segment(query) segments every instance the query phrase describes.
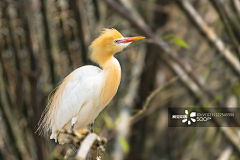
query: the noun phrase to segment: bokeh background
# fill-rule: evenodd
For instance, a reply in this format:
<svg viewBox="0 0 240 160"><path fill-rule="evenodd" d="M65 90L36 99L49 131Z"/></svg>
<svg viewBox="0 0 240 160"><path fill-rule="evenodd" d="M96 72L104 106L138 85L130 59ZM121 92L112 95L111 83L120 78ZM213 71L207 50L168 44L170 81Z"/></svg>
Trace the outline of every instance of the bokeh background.
<svg viewBox="0 0 240 160"><path fill-rule="evenodd" d="M116 54L116 58L120 61L122 72L122 80L117 94L107 107L103 110L95 122L95 133L108 139L105 153L100 153L101 159L108 160L224 160L240 160L240 127L220 127L224 123L235 123L239 125L239 117L232 122L213 122L216 127L168 128L168 108L215 107L236 108L240 106L240 65L239 61L240 53L240 0L95 0L0 0L0 160L23 160L72 159L76 156L67 145L58 145L49 139L49 135L41 137L34 133L42 112L46 105L50 93L63 79L67 75L76 68L92 63L89 59L88 47L104 28L115 28L125 36L145 36L146 39L133 43L121 53Z"/></svg>

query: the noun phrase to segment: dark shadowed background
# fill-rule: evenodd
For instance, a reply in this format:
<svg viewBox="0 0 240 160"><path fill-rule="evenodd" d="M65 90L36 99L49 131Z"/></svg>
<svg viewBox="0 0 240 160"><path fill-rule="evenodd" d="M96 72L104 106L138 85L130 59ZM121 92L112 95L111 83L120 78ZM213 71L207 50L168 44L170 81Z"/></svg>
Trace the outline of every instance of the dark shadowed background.
<svg viewBox="0 0 240 160"><path fill-rule="evenodd" d="M178 127L168 128L168 108L179 108L204 107L207 111L209 107L220 108L240 108L240 44L240 0L111 0L0 0L0 160L23 160L74 159L75 153L66 145L59 145L50 140L48 135L42 137L35 133L37 124L51 92L63 79L67 75L76 68L93 63L89 60L88 47L104 28L115 28L124 36L146 36L145 40L134 42L122 52L116 54L116 58L120 61L122 72L121 84L115 97L101 113L95 122L95 131L99 136L107 138L109 143L105 144L106 153L99 153L103 160L240 160L240 127L225 127L221 127L222 123L227 126L234 122L239 126L240 120L237 116L233 121L223 122L212 122L214 127L196 127L192 128Z"/></svg>

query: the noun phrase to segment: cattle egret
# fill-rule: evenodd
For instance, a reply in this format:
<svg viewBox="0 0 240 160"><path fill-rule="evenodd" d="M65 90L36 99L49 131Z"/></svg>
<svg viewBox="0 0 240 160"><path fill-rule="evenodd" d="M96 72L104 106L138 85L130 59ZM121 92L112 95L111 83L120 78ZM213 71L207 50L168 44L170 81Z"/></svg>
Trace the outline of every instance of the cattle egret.
<svg viewBox="0 0 240 160"><path fill-rule="evenodd" d="M99 64L101 68L90 65L83 66L75 70L68 75L59 86L52 97L49 101L40 121L38 131L43 133L51 131L50 139L55 139L55 142L62 144L66 142L66 135L57 132L60 129L67 129L65 130L80 129L89 124L91 124L92 129L91 130L93 133L93 122L99 114L115 95L119 86L121 77L121 68L118 60L114 58L114 54L121 51L134 41L143 39L146 37L124 37L115 29L104 29L99 37L93 41L90 46L91 54L91 60Z"/></svg>

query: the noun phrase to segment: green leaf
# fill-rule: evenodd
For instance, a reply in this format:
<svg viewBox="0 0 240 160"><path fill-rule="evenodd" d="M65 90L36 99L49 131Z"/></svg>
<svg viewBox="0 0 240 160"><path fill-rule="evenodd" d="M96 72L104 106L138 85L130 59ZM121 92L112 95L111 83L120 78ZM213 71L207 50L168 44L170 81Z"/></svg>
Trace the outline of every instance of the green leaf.
<svg viewBox="0 0 240 160"><path fill-rule="evenodd" d="M137 113L143 110L139 109L134 109L133 108L132 113Z"/></svg>
<svg viewBox="0 0 240 160"><path fill-rule="evenodd" d="M203 108L205 109L208 108L208 104L203 104L202 107Z"/></svg>
<svg viewBox="0 0 240 160"><path fill-rule="evenodd" d="M215 100L219 100L223 98L222 97L221 95L217 95L215 98Z"/></svg>
<svg viewBox="0 0 240 160"><path fill-rule="evenodd" d="M62 160L63 158L61 154L55 151L53 151L50 155L50 160L54 160L57 159Z"/></svg>
<svg viewBox="0 0 240 160"><path fill-rule="evenodd" d="M188 147L191 147L193 143L196 136L196 132L194 132L191 136L189 142L188 143Z"/></svg>
<svg viewBox="0 0 240 160"><path fill-rule="evenodd" d="M174 38L174 34L170 33L171 34L167 34L162 37L162 39L166 40Z"/></svg>
<svg viewBox="0 0 240 160"><path fill-rule="evenodd" d="M184 41L182 39L178 38L174 37L176 38L171 39L170 42L174 43L184 48L189 49L190 48L188 44Z"/></svg>
<svg viewBox="0 0 240 160"><path fill-rule="evenodd" d="M106 114L103 116L103 118L106 124L108 129L113 129L113 127L114 125L112 120L110 116Z"/></svg>
<svg viewBox="0 0 240 160"><path fill-rule="evenodd" d="M236 160L236 158L233 154L229 159L230 160Z"/></svg>
<svg viewBox="0 0 240 160"><path fill-rule="evenodd" d="M95 126L94 127L94 133L99 134L100 134L102 130L99 128Z"/></svg>
<svg viewBox="0 0 240 160"><path fill-rule="evenodd" d="M235 85L234 83L234 93L238 98L240 94L240 83L236 83Z"/></svg>
<svg viewBox="0 0 240 160"><path fill-rule="evenodd" d="M115 120L114 124L117 125L120 121L120 116Z"/></svg>
<svg viewBox="0 0 240 160"><path fill-rule="evenodd" d="M119 138L118 136L118 141L120 144L122 148L124 153L127 154L128 153L130 148L128 143L125 137L120 136Z"/></svg>

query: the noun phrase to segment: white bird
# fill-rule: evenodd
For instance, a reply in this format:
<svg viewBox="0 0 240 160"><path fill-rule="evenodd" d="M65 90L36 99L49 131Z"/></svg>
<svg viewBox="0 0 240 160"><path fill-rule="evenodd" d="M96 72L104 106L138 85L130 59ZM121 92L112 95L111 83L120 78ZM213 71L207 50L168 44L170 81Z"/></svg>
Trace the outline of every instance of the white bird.
<svg viewBox="0 0 240 160"><path fill-rule="evenodd" d="M118 60L114 58L114 54L121 51L125 48L132 42L137 40L144 39L144 37L124 37L115 29L104 29L99 37L93 41L90 47L91 53L91 60L99 64L101 68L90 65L83 66L75 70L68 75L59 86L50 100L43 114L39 123L38 131L43 132L51 131L50 139L54 139L61 144L65 143L66 136L58 132L59 129L67 129L65 130L74 129L80 129L89 124L93 124L94 121L99 114L115 95L119 86L121 77L121 68Z"/></svg>

